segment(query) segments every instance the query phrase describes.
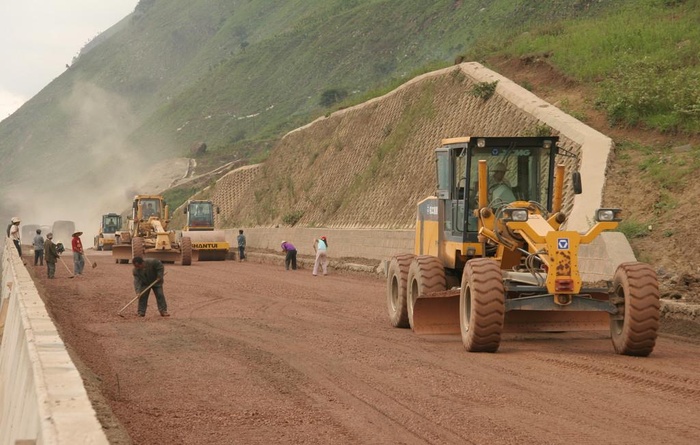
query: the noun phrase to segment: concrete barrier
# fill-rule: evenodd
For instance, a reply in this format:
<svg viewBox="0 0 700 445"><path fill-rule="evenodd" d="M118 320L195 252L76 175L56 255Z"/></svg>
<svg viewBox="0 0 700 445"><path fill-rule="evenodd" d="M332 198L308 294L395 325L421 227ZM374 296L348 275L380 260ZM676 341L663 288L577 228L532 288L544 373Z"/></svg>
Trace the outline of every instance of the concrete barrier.
<svg viewBox="0 0 700 445"><path fill-rule="evenodd" d="M109 444L93 409L78 371L68 355L66 348L49 316L34 284L11 242L5 244L2 257L2 289L0 300L0 326L2 333L0 348L0 444L30 443L41 444Z"/></svg>
<svg viewBox="0 0 700 445"><path fill-rule="evenodd" d="M359 258L377 260L377 264L397 254L413 252L415 231L411 230L302 228L281 227L279 228L244 228L248 247L255 249L281 251L280 246L282 240L291 242L297 249L299 255L314 255L313 246L314 240L322 236L326 236L329 244L329 258L338 260L343 258L352 263L352 258ZM585 282L592 282L611 279L618 265L624 262L637 261L626 237L621 232L603 232L593 243L579 246L579 269ZM239 230L226 230L226 240L235 249L237 245L236 238Z"/></svg>

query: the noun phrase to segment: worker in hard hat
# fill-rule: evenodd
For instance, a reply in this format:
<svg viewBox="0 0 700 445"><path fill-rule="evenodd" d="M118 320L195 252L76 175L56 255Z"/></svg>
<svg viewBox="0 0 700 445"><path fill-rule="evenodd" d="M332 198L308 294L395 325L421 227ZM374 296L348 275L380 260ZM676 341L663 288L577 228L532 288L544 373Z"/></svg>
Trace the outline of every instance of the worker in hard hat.
<svg viewBox="0 0 700 445"><path fill-rule="evenodd" d="M492 173L489 183L488 194L492 208L502 204L507 204L516 200L514 193L509 182L506 178L507 168L506 164L502 162L499 162L491 169Z"/></svg>

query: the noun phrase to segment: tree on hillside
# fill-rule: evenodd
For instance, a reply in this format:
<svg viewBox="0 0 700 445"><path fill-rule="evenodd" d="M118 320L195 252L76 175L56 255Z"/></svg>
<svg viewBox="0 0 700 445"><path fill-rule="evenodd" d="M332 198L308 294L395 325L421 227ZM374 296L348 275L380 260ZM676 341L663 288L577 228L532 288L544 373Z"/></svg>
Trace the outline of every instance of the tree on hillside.
<svg viewBox="0 0 700 445"><path fill-rule="evenodd" d="M320 99L319 104L324 107L329 107L338 102L344 99L348 94L346 90L336 89L330 89L323 92Z"/></svg>

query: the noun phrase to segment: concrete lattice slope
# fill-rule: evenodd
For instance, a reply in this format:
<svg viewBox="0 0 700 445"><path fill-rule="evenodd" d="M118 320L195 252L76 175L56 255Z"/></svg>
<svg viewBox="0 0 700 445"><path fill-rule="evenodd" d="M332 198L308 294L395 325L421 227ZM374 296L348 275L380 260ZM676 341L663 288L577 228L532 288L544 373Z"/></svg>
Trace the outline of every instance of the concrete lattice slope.
<svg viewBox="0 0 700 445"><path fill-rule="evenodd" d="M234 182L245 177L231 173L216 185L215 200L221 206L224 220L234 226L263 226L276 225L297 217L300 226L346 228L409 228L415 226L415 203L435 192L435 173L434 150L443 138L462 136L532 136L548 126L534 116L499 93L501 86L489 100L472 95L473 87L480 81L470 74L478 64L465 64L421 76L386 95L349 109L340 111L287 134L274 149L248 187ZM560 145L579 155L582 146L548 122L552 134L561 136ZM564 209L569 212L573 205L573 196L568 181ZM560 161L572 168L576 160L561 156ZM524 95L537 99L527 91L520 89ZM232 194L220 190L238 190Z"/></svg>

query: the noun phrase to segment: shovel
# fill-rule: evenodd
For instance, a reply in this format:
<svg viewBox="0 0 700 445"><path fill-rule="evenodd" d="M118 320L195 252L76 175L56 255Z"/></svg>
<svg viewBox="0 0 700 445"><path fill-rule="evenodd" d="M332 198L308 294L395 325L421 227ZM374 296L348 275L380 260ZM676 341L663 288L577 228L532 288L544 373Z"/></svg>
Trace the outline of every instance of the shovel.
<svg viewBox="0 0 700 445"><path fill-rule="evenodd" d="M91 266L92 268L96 268L97 266L96 262L91 261L83 251L83 255L87 261Z"/></svg>
<svg viewBox="0 0 700 445"><path fill-rule="evenodd" d="M123 311L146 292L150 289L156 284L158 283L159 279L156 279L149 285L144 289L130 301L122 308L118 311L117 315L121 316L121 317L125 318L125 317L122 313ZM167 272L163 274L165 275Z"/></svg>
<svg viewBox="0 0 700 445"><path fill-rule="evenodd" d="M68 271L70 275L69 278L74 278L74 276L72 272L70 270L67 265L64 261L62 257L58 256L60 257L58 257L61 262L65 267L67 271Z"/></svg>

